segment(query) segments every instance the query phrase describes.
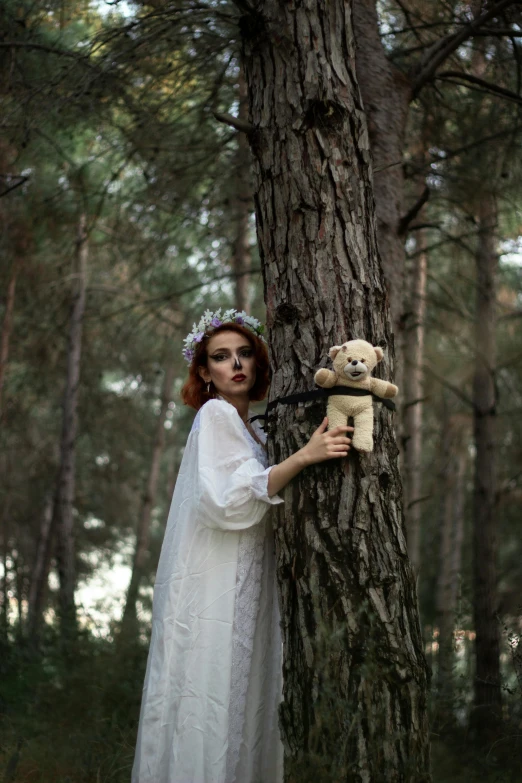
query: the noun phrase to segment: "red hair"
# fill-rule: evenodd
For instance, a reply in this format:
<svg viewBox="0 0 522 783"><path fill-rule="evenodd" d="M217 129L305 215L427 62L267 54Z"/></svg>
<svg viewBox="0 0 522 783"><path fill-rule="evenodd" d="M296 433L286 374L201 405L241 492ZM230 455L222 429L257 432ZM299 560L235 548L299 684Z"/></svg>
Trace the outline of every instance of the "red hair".
<svg viewBox="0 0 522 783"><path fill-rule="evenodd" d="M200 409L205 402L215 397L215 393L211 390L207 392L205 382L198 372L200 366L206 367L208 362L207 346L209 338L221 332L232 331L244 336L252 346L256 362L256 380L249 392L250 401L260 401L265 398L270 381L268 353L266 344L247 328L233 323L223 325L215 329L210 335L206 335L197 346L196 351L189 368L189 376L182 388L181 395L183 402L196 410Z"/></svg>

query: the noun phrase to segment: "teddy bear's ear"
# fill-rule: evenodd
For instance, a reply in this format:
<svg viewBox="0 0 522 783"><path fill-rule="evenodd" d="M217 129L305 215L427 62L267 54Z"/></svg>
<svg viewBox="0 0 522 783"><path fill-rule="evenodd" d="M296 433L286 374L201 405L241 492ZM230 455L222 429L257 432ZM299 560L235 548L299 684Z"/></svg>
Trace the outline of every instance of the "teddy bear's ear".
<svg viewBox="0 0 522 783"><path fill-rule="evenodd" d="M374 349L375 353L377 357L377 362L379 362L383 359L384 355L382 348L378 347L380 346L375 346Z"/></svg>
<svg viewBox="0 0 522 783"><path fill-rule="evenodd" d="M329 356L333 361L341 349L343 347L341 346L332 346L329 351Z"/></svg>

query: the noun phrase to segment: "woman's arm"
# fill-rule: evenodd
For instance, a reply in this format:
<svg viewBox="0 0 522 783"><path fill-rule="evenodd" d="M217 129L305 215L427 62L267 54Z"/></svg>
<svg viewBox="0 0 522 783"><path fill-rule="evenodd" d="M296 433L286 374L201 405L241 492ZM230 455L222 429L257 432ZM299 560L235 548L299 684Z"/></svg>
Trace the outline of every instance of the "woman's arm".
<svg viewBox="0 0 522 783"><path fill-rule="evenodd" d="M212 399L202 406L193 444L195 460L193 464L194 473L192 477L193 485L194 513L200 523L210 528L237 532L253 526L261 522L270 505L284 502L276 495L268 497L268 475L271 469L266 467L253 456L251 443L235 407L224 400Z"/></svg>
<svg viewBox="0 0 522 783"><path fill-rule="evenodd" d="M282 462L272 467L268 479L268 496L271 497L275 495L291 481L301 470L309 465L321 462L330 459L348 456L351 440L344 434L349 431L353 431L354 427L344 426L338 426L330 431L326 431L328 420L326 416L322 423L313 434L307 444L301 449Z"/></svg>

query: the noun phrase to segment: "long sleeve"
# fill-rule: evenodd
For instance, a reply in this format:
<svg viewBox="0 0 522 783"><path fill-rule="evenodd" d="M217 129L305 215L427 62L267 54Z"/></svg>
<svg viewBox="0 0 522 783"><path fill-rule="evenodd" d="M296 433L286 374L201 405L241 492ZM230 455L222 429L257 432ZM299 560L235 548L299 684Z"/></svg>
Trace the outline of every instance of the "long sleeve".
<svg viewBox="0 0 522 783"><path fill-rule="evenodd" d="M208 527L231 531L239 531L260 523L270 505L284 502L277 494L269 498L267 491L268 477L271 467L266 468L255 457L244 427L234 406L222 400L210 400L202 408L200 413L197 449L198 454L197 463L196 496L198 519Z"/></svg>

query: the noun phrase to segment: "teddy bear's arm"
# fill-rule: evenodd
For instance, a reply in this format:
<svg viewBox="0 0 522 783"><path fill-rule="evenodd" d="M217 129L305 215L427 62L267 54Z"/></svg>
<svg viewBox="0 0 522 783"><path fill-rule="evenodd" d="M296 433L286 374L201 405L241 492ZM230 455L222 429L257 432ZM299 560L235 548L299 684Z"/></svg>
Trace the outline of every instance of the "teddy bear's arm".
<svg viewBox="0 0 522 783"><path fill-rule="evenodd" d="M333 372L325 368L320 368L322 369L318 370L314 377L315 383L321 387L326 388L332 388L335 384L337 379L337 375Z"/></svg>
<svg viewBox="0 0 522 783"><path fill-rule="evenodd" d="M391 383L375 378L371 378L370 385L370 389L372 393L382 398L388 398L395 397L398 392L398 387Z"/></svg>

